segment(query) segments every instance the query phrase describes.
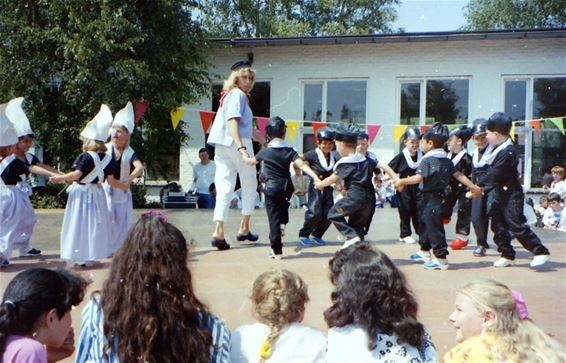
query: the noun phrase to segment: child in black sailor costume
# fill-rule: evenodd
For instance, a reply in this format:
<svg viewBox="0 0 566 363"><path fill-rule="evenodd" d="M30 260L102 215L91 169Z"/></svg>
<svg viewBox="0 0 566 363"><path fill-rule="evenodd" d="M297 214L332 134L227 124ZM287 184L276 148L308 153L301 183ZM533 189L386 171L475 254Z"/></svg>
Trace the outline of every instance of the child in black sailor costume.
<svg viewBox="0 0 566 363"><path fill-rule="evenodd" d="M484 257L489 246L487 239L489 222L489 218L487 214L487 207L492 187L488 184L481 181L483 177L489 168L489 166L486 162L493 150L493 146L489 144L486 137L487 131L487 120L483 119L475 119L473 125L473 140L476 147L473 153L472 158L473 167L472 170L472 181L477 185L483 185L483 196L476 198L472 198L471 205L471 217L472 223L477 239L477 247L472 254L476 257Z"/></svg>
<svg viewBox="0 0 566 363"><path fill-rule="evenodd" d="M327 217L330 209L334 203L332 186L327 186L323 190L319 190L314 187L315 180L311 179L308 189L307 202L308 209L305 212L303 227L299 230L299 238L298 243L303 246L320 245L326 244L322 237L331 224ZM321 128L316 133L317 148L304 153L301 157L317 175L319 180L323 180L332 174L335 163L340 157L338 153L333 150L334 144L334 132L327 128Z"/></svg>
<svg viewBox="0 0 566 363"><path fill-rule="evenodd" d="M282 237L284 234L285 226L289 220L288 208L290 204L288 200L292 197L294 189L291 178L290 169L290 164L293 163L314 179L318 180L317 175L311 170L309 166L300 159L298 153L284 141L286 130L285 121L279 117L273 117L269 121L266 131L267 136L270 140L266 148L262 149L252 158L244 157L244 161L251 166L263 161L262 167L261 178L263 191L265 198L265 206L268 217L270 232L270 240L272 251L270 257L276 259L282 259Z"/></svg>
<svg viewBox="0 0 566 363"><path fill-rule="evenodd" d="M409 185L402 189L396 192L399 203L398 210L400 221L400 241L410 244L416 243L416 239L412 238L411 221L416 235L419 235L419 206L422 199L422 194L418 185ZM400 175L401 179L414 175L421 160L423 155L419 147L420 132L418 128L409 127L405 132L405 148L390 161L389 165L394 172Z"/></svg>
<svg viewBox="0 0 566 363"><path fill-rule="evenodd" d="M1 167L3 200L1 205L2 215L0 219L2 225L0 233L2 240L0 249L2 263L8 264L13 248L19 248L20 256L35 256L40 255L41 251L34 248L30 245L30 240L36 220L35 214L29 198L32 189L28 184L28 175L32 173L50 177L59 174L56 170L42 163L32 154L27 152L31 146L33 139L33 135L28 118L22 108L23 97L12 100L6 104L2 105L2 117L5 122L10 122L16 133L18 140L11 155L7 155L2 161Z"/></svg>
<svg viewBox="0 0 566 363"><path fill-rule="evenodd" d="M134 110L130 101L124 108L116 113L111 128L111 142L106 144L107 152L111 154L115 164L115 169L113 174L115 179L129 186L137 178L143 173L144 167L137 154L129 145L131 135L135 129L134 118ZM130 188L124 189L118 189L111 187L107 181L103 185L106 195L111 221L111 235L110 250L112 254L119 248L126 236L128 231L133 224L133 203L132 194Z"/></svg>
<svg viewBox="0 0 566 363"><path fill-rule="evenodd" d="M455 179L450 179L445 195L443 211L443 223L448 224L451 218L455 204L458 203L456 229L456 237L449 245L452 249L457 250L464 248L468 245L468 237L470 232L471 216L471 200L466 197L467 189L460 182ZM467 151L466 145L473 133L473 129L463 125L457 127L450 132L448 142L448 157L452 162L455 168L470 179L472 172L472 158Z"/></svg>
<svg viewBox="0 0 566 363"><path fill-rule="evenodd" d="M372 180L373 174L373 168L371 162L364 156L356 152L358 135L358 131L351 126L336 128L335 137L337 150L341 157L335 165L333 174L321 181L315 183L315 187L320 190L335 183L341 179L344 183L346 192L344 197L337 201L329 211L328 218L346 239L342 248L345 248L364 239L365 231L371 211L369 205L374 199Z"/></svg>
<svg viewBox="0 0 566 363"><path fill-rule="evenodd" d="M376 155L372 152L368 150L369 146L369 135L365 132L361 131L363 132L359 132L357 142L357 151L362 155L367 158L371 165L373 176L380 174L382 169L391 179L391 180L396 181L398 178L397 174L386 164L379 161ZM375 212L376 206L376 197L375 188L372 181L371 185L373 200L372 198L370 215L368 219L367 224L365 227L365 235L367 235Z"/></svg>
<svg viewBox="0 0 566 363"><path fill-rule="evenodd" d="M65 211L61 235L61 258L77 265L89 267L96 265L96 260L107 257L111 254L110 245L111 238L110 227L111 222L106 199L102 184L106 180L114 188L127 190L128 185L115 180L113 175L115 167L111 154L106 153L107 149L104 143L108 138L109 131L112 120L112 115L108 106L102 105L100 111L87 125L81 133L81 138L83 142L83 151L76 159L73 166L75 171L62 175L50 178L51 182L72 183L68 189L68 199Z"/></svg>
<svg viewBox="0 0 566 363"><path fill-rule="evenodd" d="M487 162L491 166L481 180L483 184L491 185L493 200L488 208L488 214L491 219L491 228L494 234L494 240L502 257L493 263L495 267L506 267L514 264L515 252L511 244L512 237L517 238L523 247L535 255L530 264L531 268L543 265L550 260L550 253L538 237L527 224L523 213L524 203L524 196L517 169L518 161L518 156L509 134L512 127L512 120L502 112L496 112L487 120L487 140L494 148Z"/></svg>
<svg viewBox="0 0 566 363"><path fill-rule="evenodd" d="M436 123L422 134L421 149L425 154L419 165L416 175L398 180L395 184L396 189L402 189L405 185L409 185L422 183L423 189L423 198L421 212L420 236L419 240L420 250L409 258L414 262L424 262L424 268L430 270L446 270L448 266L447 258L448 252L442 216L442 206L445 190L452 176L470 189L474 196L481 196L481 188L475 185L465 176L460 172L456 170L452 162L447 156L443 148L444 143L448 140L449 135L447 127L440 123ZM434 258L429 254L432 248Z"/></svg>

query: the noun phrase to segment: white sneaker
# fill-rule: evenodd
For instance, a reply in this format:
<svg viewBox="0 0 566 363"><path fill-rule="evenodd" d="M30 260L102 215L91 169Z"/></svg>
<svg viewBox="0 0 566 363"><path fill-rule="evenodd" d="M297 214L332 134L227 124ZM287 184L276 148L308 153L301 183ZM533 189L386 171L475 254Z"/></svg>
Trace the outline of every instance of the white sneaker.
<svg viewBox="0 0 566 363"><path fill-rule="evenodd" d="M514 265L514 260L512 260L501 257L496 261L493 264L494 267L506 267Z"/></svg>
<svg viewBox="0 0 566 363"><path fill-rule="evenodd" d="M410 236L407 236L403 238L400 238L400 242L403 242L407 244L415 244L417 242L414 238Z"/></svg>
<svg viewBox="0 0 566 363"><path fill-rule="evenodd" d="M346 240L341 248L342 249L344 249L356 243L361 241L360 237L354 237L354 238L347 240Z"/></svg>
<svg viewBox="0 0 566 363"><path fill-rule="evenodd" d="M535 255L533 259L530 264L531 267L536 267L541 266L550 261L550 255Z"/></svg>

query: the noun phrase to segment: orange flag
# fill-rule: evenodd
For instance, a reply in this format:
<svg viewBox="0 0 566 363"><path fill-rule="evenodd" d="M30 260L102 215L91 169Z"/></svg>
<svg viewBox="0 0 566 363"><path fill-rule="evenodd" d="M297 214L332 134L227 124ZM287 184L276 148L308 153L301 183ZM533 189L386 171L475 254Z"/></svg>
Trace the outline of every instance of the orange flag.
<svg viewBox="0 0 566 363"><path fill-rule="evenodd" d="M540 136L541 132L542 132L541 127L541 121L540 119L536 119L534 120L530 120L529 123L535 130L535 133Z"/></svg>
<svg viewBox="0 0 566 363"><path fill-rule="evenodd" d="M315 141L318 142L316 135L317 135L317 131L322 127L326 126L327 124L326 122L314 121L312 124Z"/></svg>
<svg viewBox="0 0 566 363"><path fill-rule="evenodd" d="M216 113L214 112L204 111L200 111L199 113L203 131L204 134L207 134L212 123Z"/></svg>

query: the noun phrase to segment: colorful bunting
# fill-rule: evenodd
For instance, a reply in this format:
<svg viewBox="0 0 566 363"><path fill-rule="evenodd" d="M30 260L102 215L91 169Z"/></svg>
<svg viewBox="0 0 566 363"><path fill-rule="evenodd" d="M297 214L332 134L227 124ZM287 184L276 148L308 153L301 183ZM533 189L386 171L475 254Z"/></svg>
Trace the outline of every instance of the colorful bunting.
<svg viewBox="0 0 566 363"><path fill-rule="evenodd" d="M421 134L425 132L426 132L431 125L420 125L419 129L420 129Z"/></svg>
<svg viewBox="0 0 566 363"><path fill-rule="evenodd" d="M204 111L200 111L199 113L203 131L205 135L206 134L208 133L216 113L214 112Z"/></svg>
<svg viewBox="0 0 566 363"><path fill-rule="evenodd" d="M565 134L564 125L563 121L561 120L564 118L560 117L556 117L554 118L550 118L549 120L560 130L562 134Z"/></svg>
<svg viewBox="0 0 566 363"><path fill-rule="evenodd" d="M318 130L322 127L328 126L326 122L317 121L313 121L315 122L312 122L312 125L314 137L316 142L318 143L316 135Z"/></svg>
<svg viewBox="0 0 566 363"><path fill-rule="evenodd" d="M407 128L407 125L394 125L393 128L393 132L394 142L397 142L401 137L404 133Z"/></svg>
<svg viewBox="0 0 566 363"><path fill-rule="evenodd" d="M185 112L185 109L183 108L176 108L170 112L173 128L175 131L179 123Z"/></svg>
<svg viewBox="0 0 566 363"><path fill-rule="evenodd" d="M535 133L540 136L541 132L542 132L541 127L541 123L540 119L536 119L534 120L530 120L529 123L535 130Z"/></svg>
<svg viewBox="0 0 566 363"><path fill-rule="evenodd" d="M369 137L369 141L368 139L370 145L373 143L381 127L381 125L367 125L367 132Z"/></svg>
<svg viewBox="0 0 566 363"><path fill-rule="evenodd" d="M291 141L294 141L296 134L299 129L300 125L300 121L292 120L288 120L286 121L287 129L287 139Z"/></svg>
<svg viewBox="0 0 566 363"><path fill-rule="evenodd" d="M147 109L149 103L145 100L141 99L142 100L137 100L134 105L134 107L135 123L138 124Z"/></svg>
<svg viewBox="0 0 566 363"><path fill-rule="evenodd" d="M512 122L512 125L509 135L512 140L515 141L515 132L516 122Z"/></svg>
<svg viewBox="0 0 566 363"><path fill-rule="evenodd" d="M258 125L258 130L261 136L264 137L266 136L266 128L269 123L269 118L261 117L256 117L257 127Z"/></svg>

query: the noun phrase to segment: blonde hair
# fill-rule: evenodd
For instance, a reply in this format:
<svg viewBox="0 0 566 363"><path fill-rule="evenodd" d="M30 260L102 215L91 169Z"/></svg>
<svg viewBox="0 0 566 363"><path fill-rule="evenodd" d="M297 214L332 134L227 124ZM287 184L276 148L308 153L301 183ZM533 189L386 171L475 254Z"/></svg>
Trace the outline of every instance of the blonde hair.
<svg viewBox="0 0 566 363"><path fill-rule="evenodd" d="M494 316L493 322L485 328L485 332L493 332L502 344L503 352L509 360L524 363L537 363L566 362L566 352L561 344L543 331L528 317L521 319L517 310L517 306L513 297L512 292L507 286L492 279L474 281L463 287L458 293L468 297L479 312L492 312Z"/></svg>
<svg viewBox="0 0 566 363"><path fill-rule="evenodd" d="M552 167L551 172L551 173L555 173L559 175L562 178L564 178L565 174L565 169L562 167L557 165L557 166Z"/></svg>
<svg viewBox="0 0 566 363"><path fill-rule="evenodd" d="M237 82L238 84L239 77L247 73L250 73L253 77L252 83L250 89L250 91L253 87L255 83L255 75L256 73L254 69L249 67L243 67L233 71L232 71L228 78L224 81L223 87L223 91L230 91L233 89L238 87Z"/></svg>
<svg viewBox="0 0 566 363"><path fill-rule="evenodd" d="M83 138L80 139L83 141L82 149L84 153L85 152L91 151L103 153L107 151L107 148L104 142L98 140Z"/></svg>
<svg viewBox="0 0 566 363"><path fill-rule="evenodd" d="M273 344L279 336L282 329L287 325L291 323L300 321L303 315L305 308L305 304L309 301L307 285L303 281L300 276L291 271L284 269L271 269L257 277L253 284L251 300L252 300L254 311L259 321L269 326L270 332L267 338L267 342L270 352L266 355L270 356ZM260 355L260 363L265 362L266 356Z"/></svg>

